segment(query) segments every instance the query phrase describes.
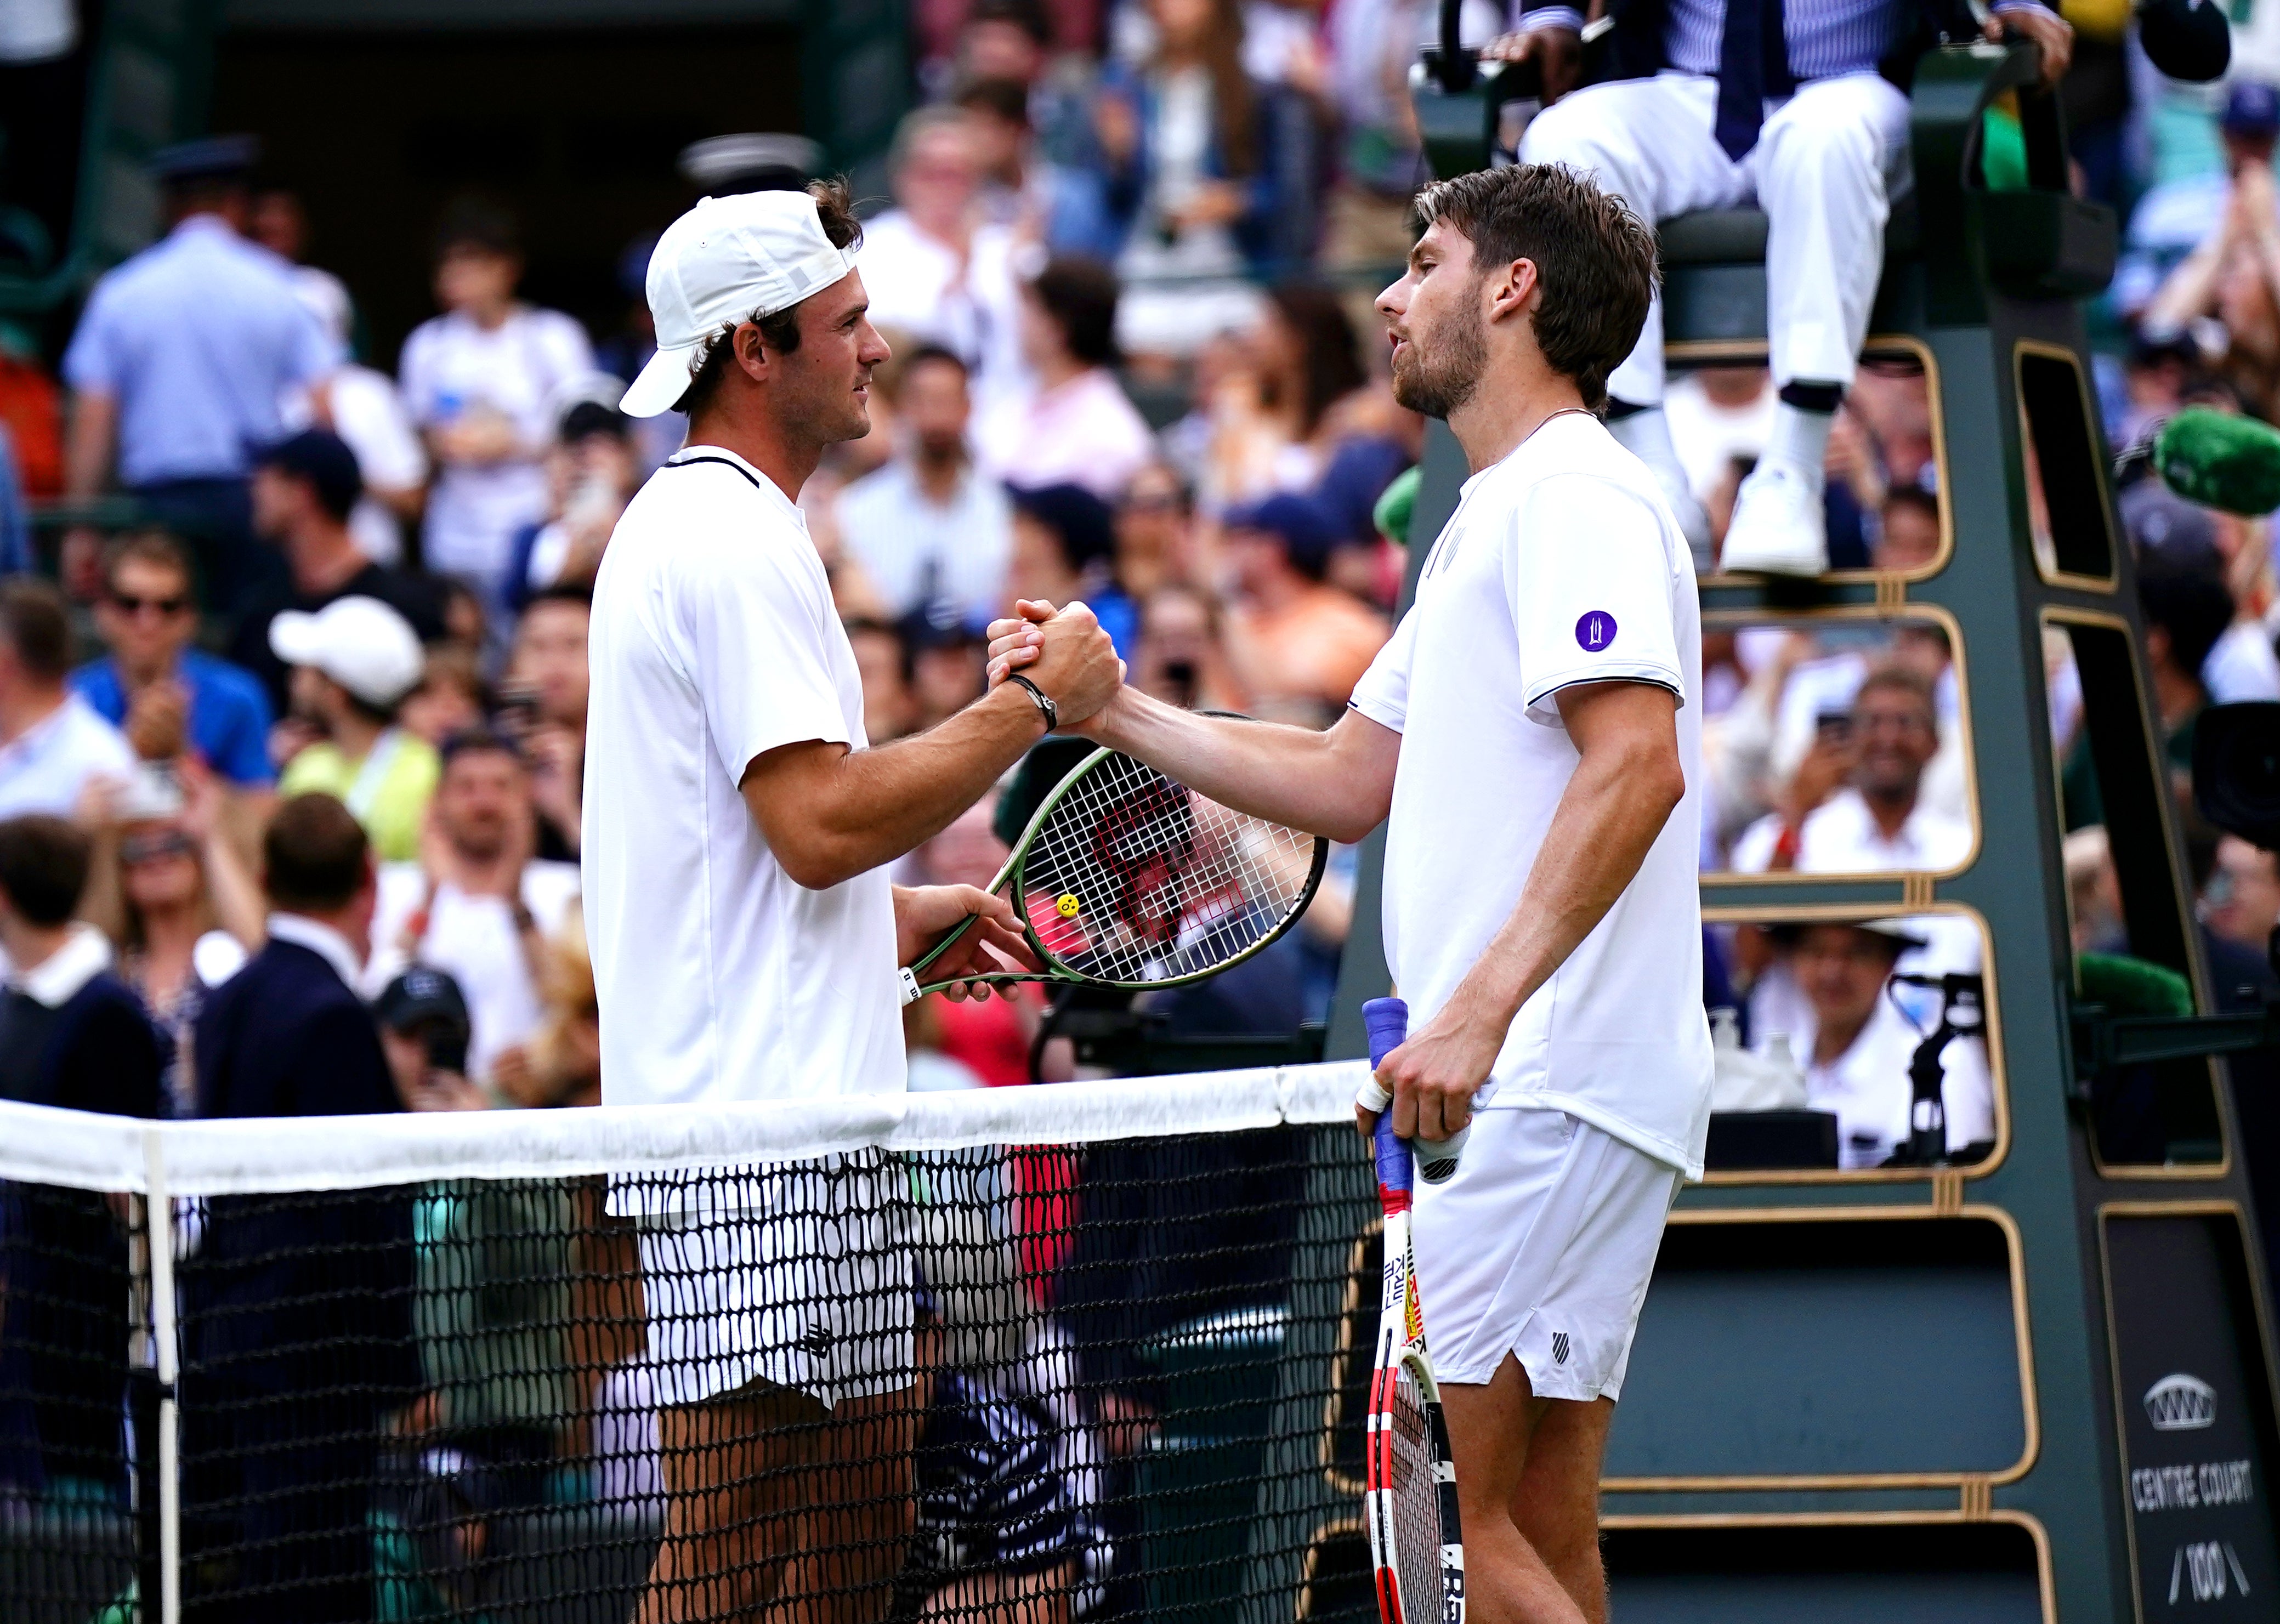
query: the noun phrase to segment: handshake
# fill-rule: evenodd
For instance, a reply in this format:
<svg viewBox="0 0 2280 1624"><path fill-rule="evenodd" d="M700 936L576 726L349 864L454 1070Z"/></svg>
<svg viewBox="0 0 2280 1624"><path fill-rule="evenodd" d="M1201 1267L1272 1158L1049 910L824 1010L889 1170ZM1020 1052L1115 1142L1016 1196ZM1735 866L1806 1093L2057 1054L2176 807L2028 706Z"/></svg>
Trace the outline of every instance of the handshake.
<svg viewBox="0 0 2280 1624"><path fill-rule="evenodd" d="M1020 600L1012 617L993 621L989 627L988 686L993 690L1016 673L1037 686L1057 706L1061 728L1080 733L1107 708L1122 687L1126 666L1090 607L1076 600L1059 609L1044 600Z"/></svg>

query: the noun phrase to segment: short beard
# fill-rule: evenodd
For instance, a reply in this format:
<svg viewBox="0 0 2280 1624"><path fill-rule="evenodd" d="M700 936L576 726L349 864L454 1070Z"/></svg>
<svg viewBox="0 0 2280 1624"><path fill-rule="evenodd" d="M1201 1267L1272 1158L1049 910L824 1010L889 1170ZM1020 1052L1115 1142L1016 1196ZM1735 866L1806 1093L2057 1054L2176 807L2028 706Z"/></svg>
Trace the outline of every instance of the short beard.
<svg viewBox="0 0 2280 1624"><path fill-rule="evenodd" d="M1436 355L1428 361L1421 344L1413 339L1409 343L1406 365L1398 361L1393 368L1393 390L1398 404L1429 417L1444 419L1467 404L1476 391L1487 365L1484 320L1475 305L1466 319L1434 337Z"/></svg>

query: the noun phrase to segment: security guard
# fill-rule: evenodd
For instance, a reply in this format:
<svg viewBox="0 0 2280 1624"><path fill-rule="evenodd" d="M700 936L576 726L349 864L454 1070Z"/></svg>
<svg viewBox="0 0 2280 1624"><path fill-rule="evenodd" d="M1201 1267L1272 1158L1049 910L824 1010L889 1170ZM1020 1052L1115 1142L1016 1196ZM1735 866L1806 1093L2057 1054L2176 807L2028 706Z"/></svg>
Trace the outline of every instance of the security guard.
<svg viewBox="0 0 2280 1624"><path fill-rule="evenodd" d="M251 136L220 136L161 149L150 165L166 196L172 227L162 240L105 274L92 292L63 364L74 401L66 447L66 492L81 501L100 494L116 449L118 481L141 502L146 518L191 539L203 558L212 609L234 612L262 574L280 567L252 537L248 480L253 453L284 435L279 401L293 387L320 387L341 360L336 344L296 296L285 262L243 236L258 143ZM65 537L65 573L76 590L91 588L97 535L81 527Z"/></svg>

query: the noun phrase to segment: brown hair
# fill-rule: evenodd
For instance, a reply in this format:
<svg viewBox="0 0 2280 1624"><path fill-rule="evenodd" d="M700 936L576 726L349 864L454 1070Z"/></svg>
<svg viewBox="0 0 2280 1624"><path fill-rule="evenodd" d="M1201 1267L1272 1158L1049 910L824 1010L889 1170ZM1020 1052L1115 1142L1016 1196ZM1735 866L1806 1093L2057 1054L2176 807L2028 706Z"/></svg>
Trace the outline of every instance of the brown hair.
<svg viewBox="0 0 2280 1624"><path fill-rule="evenodd" d="M0 635L12 650L19 663L30 676L47 682L61 682L67 676L73 661L73 640L64 599L56 587L42 580L20 577L0 582Z"/></svg>
<svg viewBox="0 0 2280 1624"><path fill-rule="evenodd" d="M1919 672L1903 665L1885 664L1877 666L1868 673L1855 691L1854 703L1855 708L1872 691L1881 690L1903 694L1919 704L1936 726L1937 721L1937 704L1933 683Z"/></svg>
<svg viewBox="0 0 2280 1624"><path fill-rule="evenodd" d="M1245 27L1238 0L1211 0L1212 15L1201 53L1211 81L1215 112L1215 133L1222 167L1229 177L1246 177L1255 173L1258 160L1253 89L1241 60Z"/></svg>
<svg viewBox="0 0 2280 1624"><path fill-rule="evenodd" d="M108 591L120 566L134 562L172 570L181 576L186 589L195 589L196 577L189 552L175 536L162 529L145 529L118 537L105 550L103 556L103 580Z"/></svg>
<svg viewBox="0 0 2280 1624"><path fill-rule="evenodd" d="M1421 229L1443 220L1470 240L1478 273L1525 258L1535 264L1543 290L1533 322L1536 339L1550 366L1575 381L1586 405L1596 411L1606 404L1607 378L1637 343L1660 277L1654 233L1620 199L1600 189L1591 179L1561 165L1525 165L1475 172L1431 184L1418 193L1413 209Z"/></svg>
<svg viewBox="0 0 2280 1624"><path fill-rule="evenodd" d="M706 342L691 367L689 384L673 408L693 418L711 404L734 360L734 334L742 322L727 323ZM860 242L863 229L855 214L853 195L844 177L810 182L805 189L815 203L825 235L833 246L843 250ZM749 318L758 326L764 346L781 354L792 354L801 344L797 314L806 300L771 314Z"/></svg>
<svg viewBox="0 0 2280 1624"><path fill-rule="evenodd" d="M273 904L283 910L320 913L336 911L350 901L367 881L369 843L362 827L340 799L326 793L306 793L283 801L273 815L263 836L264 886Z"/></svg>
<svg viewBox="0 0 2280 1624"><path fill-rule="evenodd" d="M67 922L78 907L89 877L92 845L86 835L65 818L34 813L0 821L0 890L4 892L11 906L34 927L50 927Z"/></svg>
<svg viewBox="0 0 2280 1624"><path fill-rule="evenodd" d="M1325 286L1304 282L1284 282L1270 289L1269 296L1282 320L1299 339L1304 396L1298 402L1300 434L1311 438L1330 404L1367 382L1353 325L1336 293Z"/></svg>

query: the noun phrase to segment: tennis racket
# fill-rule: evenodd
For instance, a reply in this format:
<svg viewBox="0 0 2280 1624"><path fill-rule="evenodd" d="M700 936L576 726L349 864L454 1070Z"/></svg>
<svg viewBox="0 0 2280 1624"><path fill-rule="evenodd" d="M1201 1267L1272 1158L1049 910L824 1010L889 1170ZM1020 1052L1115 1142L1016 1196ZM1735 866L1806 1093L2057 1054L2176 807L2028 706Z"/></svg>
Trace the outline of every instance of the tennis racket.
<svg viewBox="0 0 2280 1624"><path fill-rule="evenodd" d="M924 972L973 924L971 917L902 974L905 1002L948 988L1034 981L1139 989L1198 981L1254 956L1286 932L1313 900L1328 857L1327 841L1221 805L1130 757L1103 747L1090 755L1046 794L990 889L1008 892L1043 972L995 972L927 983Z"/></svg>
<svg viewBox="0 0 2280 1624"><path fill-rule="evenodd" d="M1444 1413L1426 1348L1411 1235L1413 1162L1411 1146L1393 1132L1390 1108L1377 1112L1374 1152L1383 1213L1383 1295L1367 1424L1365 1509L1382 1624L1464 1624L1464 1565L1455 1475ZM1406 1034L1407 1008L1399 998L1380 998L1363 1004L1373 1066L1398 1046Z"/></svg>

